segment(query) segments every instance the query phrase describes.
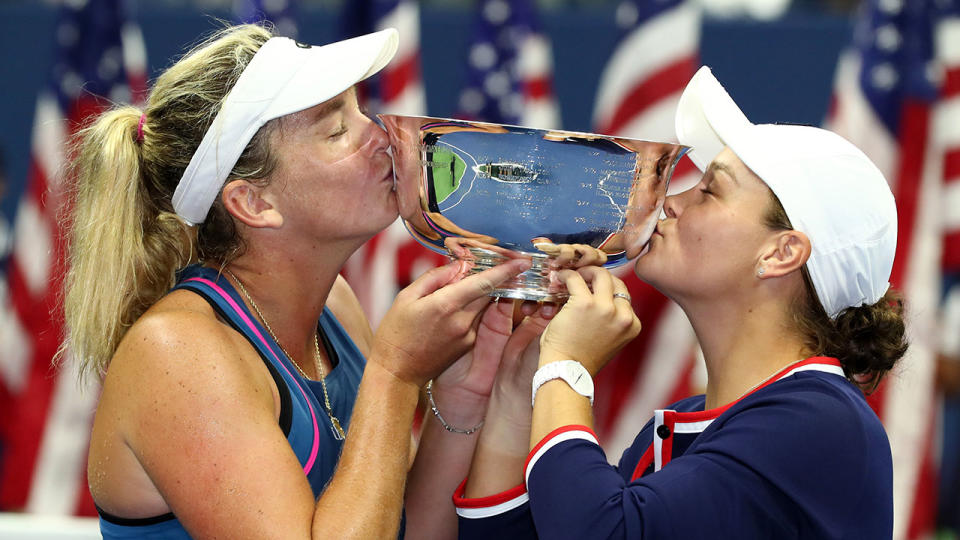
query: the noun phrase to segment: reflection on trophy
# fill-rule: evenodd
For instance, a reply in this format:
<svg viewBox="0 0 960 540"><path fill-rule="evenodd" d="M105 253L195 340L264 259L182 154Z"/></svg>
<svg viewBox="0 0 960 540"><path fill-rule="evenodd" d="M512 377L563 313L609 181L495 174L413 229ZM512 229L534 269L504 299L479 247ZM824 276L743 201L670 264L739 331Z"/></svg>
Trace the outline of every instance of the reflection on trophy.
<svg viewBox="0 0 960 540"><path fill-rule="evenodd" d="M564 286L550 276L557 267L552 257L539 248L545 244L585 244L607 253L607 268L619 266L641 254L656 226L675 165L688 148L682 145L609 136L427 117L380 115L389 135L393 154L396 188L401 217L409 233L424 246L439 253L471 262L475 273L511 258L532 258L532 268L493 291L490 295L536 301L559 301L567 296Z"/></svg>

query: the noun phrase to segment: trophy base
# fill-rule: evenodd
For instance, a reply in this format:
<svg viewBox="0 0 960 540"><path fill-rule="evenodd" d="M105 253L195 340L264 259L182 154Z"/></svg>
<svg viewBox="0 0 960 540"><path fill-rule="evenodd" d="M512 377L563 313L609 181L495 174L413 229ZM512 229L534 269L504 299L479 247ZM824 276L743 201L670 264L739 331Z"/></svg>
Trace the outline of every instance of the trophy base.
<svg viewBox="0 0 960 540"><path fill-rule="evenodd" d="M488 296L539 302L563 302L570 296L563 282L551 281L550 273L556 269L549 267L549 262L553 257L539 253L517 253L522 256L532 258L532 267L521 273L514 278L503 283L490 292ZM473 264L469 274L478 273L512 259L486 249L474 247L468 247L471 256L468 260Z"/></svg>

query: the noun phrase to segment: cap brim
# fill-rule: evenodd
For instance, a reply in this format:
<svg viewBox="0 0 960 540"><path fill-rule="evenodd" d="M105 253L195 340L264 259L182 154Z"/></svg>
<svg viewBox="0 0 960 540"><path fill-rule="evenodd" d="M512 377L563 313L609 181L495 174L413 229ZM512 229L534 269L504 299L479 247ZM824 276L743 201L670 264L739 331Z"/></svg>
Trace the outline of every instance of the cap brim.
<svg viewBox="0 0 960 540"><path fill-rule="evenodd" d="M390 62L398 48L399 39L397 30L389 28L381 31L319 47L297 47L296 53L303 55L302 66L268 108L266 120L286 115L315 106L336 96L354 85L378 72Z"/></svg>
<svg viewBox="0 0 960 540"><path fill-rule="evenodd" d="M696 73L686 87L680 98L675 119L675 128L679 142L692 148L687 154L701 171L705 171L711 162L738 133L752 125L712 73L709 67L703 66Z"/></svg>

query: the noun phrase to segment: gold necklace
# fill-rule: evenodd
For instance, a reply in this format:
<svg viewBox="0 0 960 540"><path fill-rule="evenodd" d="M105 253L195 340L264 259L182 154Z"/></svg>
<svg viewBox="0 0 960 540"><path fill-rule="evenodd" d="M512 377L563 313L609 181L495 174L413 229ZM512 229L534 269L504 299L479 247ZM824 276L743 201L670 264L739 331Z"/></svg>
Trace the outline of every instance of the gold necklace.
<svg viewBox="0 0 960 540"><path fill-rule="evenodd" d="M345 433L341 426L339 421L333 413L325 380L325 375L321 359L319 344L317 333L314 334L315 356L315 366L319 374L323 391L326 411L330 419L332 426L332 430L336 439L341 440L345 440ZM224 269L227 274L237 283L244 296L254 309L266 329L285 355L305 379L310 379L303 370L293 359L293 358L282 345L257 305L245 288L241 280L229 270Z"/></svg>

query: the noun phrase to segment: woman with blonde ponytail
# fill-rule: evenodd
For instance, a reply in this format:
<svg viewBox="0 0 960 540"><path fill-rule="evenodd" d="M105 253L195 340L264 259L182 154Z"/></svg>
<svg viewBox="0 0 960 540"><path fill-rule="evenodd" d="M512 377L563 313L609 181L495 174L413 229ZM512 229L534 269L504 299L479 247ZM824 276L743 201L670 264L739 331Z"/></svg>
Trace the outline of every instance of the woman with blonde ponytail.
<svg viewBox="0 0 960 540"><path fill-rule="evenodd" d="M488 355L469 353L477 338L501 344L511 321L506 308L487 309L489 288L528 268L528 261L515 261L467 278L458 263L430 271L401 292L374 335L348 285L337 275L350 254L398 217L386 134L359 110L353 85L381 69L396 52L398 35L391 29L323 46L311 46L274 36L265 27L246 25L223 29L192 50L157 78L144 110L124 106L106 112L78 135L72 171L75 182L65 306L68 333L65 350L103 384L90 442L88 475L104 538L389 538L398 535L406 496L406 529L412 536L436 538L455 534L456 518L449 495L465 474L493 379ZM432 397L444 413L426 420L415 465L408 462L412 419L421 387L433 378Z"/></svg>

